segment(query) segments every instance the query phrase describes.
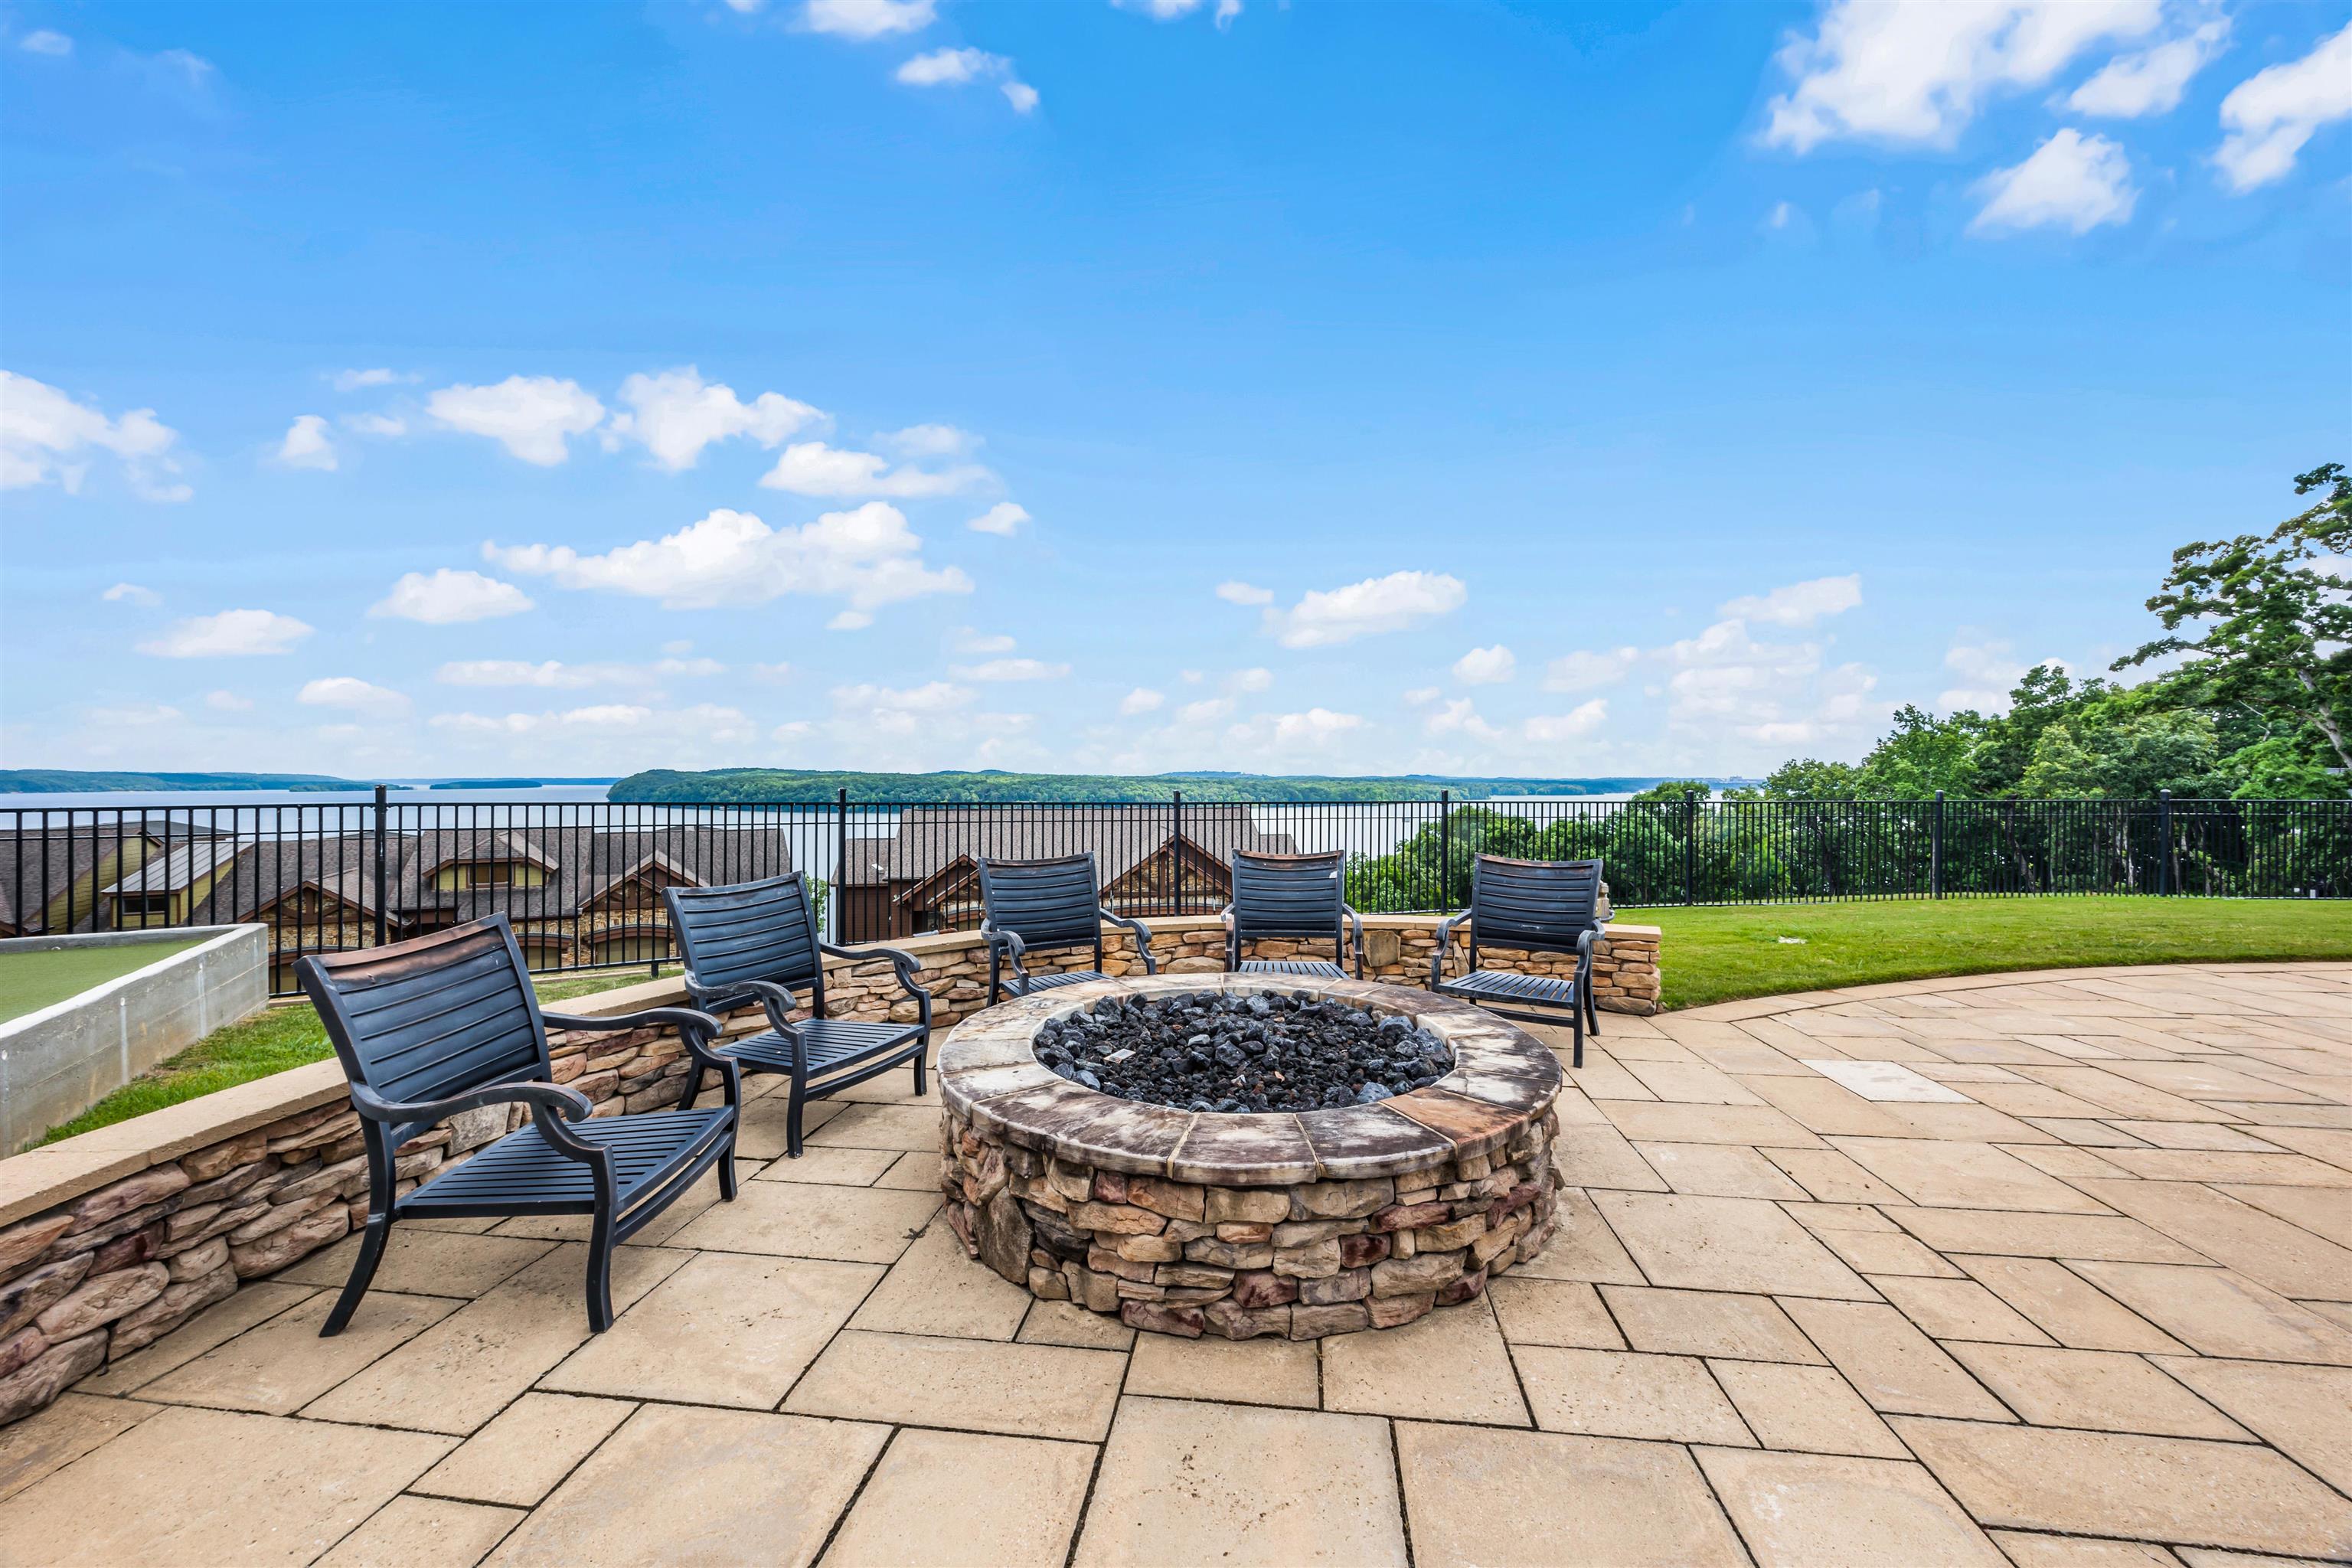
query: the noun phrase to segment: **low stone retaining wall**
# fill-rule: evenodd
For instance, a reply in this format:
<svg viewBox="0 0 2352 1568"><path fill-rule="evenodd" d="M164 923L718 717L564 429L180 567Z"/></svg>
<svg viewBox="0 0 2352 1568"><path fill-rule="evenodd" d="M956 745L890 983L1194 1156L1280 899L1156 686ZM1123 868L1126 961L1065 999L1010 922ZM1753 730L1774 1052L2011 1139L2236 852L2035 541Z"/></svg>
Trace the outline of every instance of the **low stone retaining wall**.
<svg viewBox="0 0 2352 1568"><path fill-rule="evenodd" d="M358 1127L339 1064L327 1059L0 1161L0 1426L38 1409L110 1359L144 1346L239 1287L335 1243L364 1218L367 1177ZM550 1037L554 1079L588 1095L602 1116L671 1107L683 1088L683 1047L673 1036L646 1031ZM974 933L921 936L894 944L918 957L940 1030L986 1005L986 952ZM1595 963L1601 1007L1646 1014L1657 1005L1657 930L1619 924ZM402 1191L529 1119L520 1106L473 1111L415 1140L399 1152ZM886 960L829 962L827 1011L835 1016L914 1019ZM1368 917L1369 973L1399 984L1425 984L1434 917ZM1221 970L1223 930L1213 917L1152 922L1154 958L1175 973ZM557 1005L574 1015L608 1016L685 1001L682 984L665 979ZM1131 948L1113 946L1106 969L1134 969ZM730 1019L730 1035L765 1026L756 1012ZM1271 957L1296 944L1260 942L1247 955ZM1090 955L1078 952L1051 967L1085 967ZM1464 1182L1458 1166L1439 1188Z"/></svg>

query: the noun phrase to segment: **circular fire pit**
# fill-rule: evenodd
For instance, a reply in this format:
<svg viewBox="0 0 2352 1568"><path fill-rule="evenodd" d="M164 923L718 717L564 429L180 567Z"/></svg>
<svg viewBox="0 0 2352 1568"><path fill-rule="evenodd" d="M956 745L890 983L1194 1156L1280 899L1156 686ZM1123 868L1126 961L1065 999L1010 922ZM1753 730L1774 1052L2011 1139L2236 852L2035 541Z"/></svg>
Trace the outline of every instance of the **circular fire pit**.
<svg viewBox="0 0 2352 1568"><path fill-rule="evenodd" d="M1067 1300L1142 1329L1193 1336L1311 1338L1370 1327L1394 1327L1481 1293L1488 1279L1538 1251L1553 1233L1558 1177L1549 1155L1561 1070L1551 1052L1523 1031L1465 1003L1374 983L1181 974L1076 984L992 1008L960 1024L941 1046L942 1175L949 1220L972 1256L1043 1299ZM1374 1050L1406 1082L1445 1069L1423 1087L1334 1108L1256 1112L1190 1110L1207 1096L1185 1081L1186 1106L1145 1103L1087 1088L1038 1059L1038 1036L1094 1045L1096 1031L1071 1023L1107 998L1160 1005L1185 993L1240 996L1246 1020L1212 1005L1199 1016L1239 1023L1222 1037L1246 1058L1240 1065L1218 1058L1219 1033L1180 1006L1176 1079L1223 1070L1225 1103L1279 1086L1247 1048L1246 1025L1297 1008L1251 1012L1247 998L1302 998L1346 1005L1309 1015L1355 1031L1354 1013L1370 1014L1373 1040L1435 1038L1443 1051ZM1316 1098L1341 1069L1328 1049ZM1208 1069L1189 1068L1192 1050L1208 1056ZM1076 1054L1049 1047L1070 1069ZM1298 1053L1276 1040L1278 1060Z"/></svg>

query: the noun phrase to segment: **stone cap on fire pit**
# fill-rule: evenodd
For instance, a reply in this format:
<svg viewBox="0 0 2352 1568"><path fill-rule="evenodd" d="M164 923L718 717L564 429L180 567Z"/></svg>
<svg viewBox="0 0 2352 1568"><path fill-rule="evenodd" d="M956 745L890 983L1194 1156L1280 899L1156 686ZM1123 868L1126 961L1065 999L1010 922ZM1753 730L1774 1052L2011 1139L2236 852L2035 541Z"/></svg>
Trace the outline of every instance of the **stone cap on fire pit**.
<svg viewBox="0 0 2352 1568"><path fill-rule="evenodd" d="M1498 1150L1550 1108L1564 1081L1559 1059L1531 1035L1471 1005L1413 989L1358 981L1306 980L1244 973L1179 973L1074 984L989 1009L961 1022L946 1038L938 1058L942 1097L949 1110L971 1121L974 1132L1094 1168L1217 1186L1276 1185L1397 1175ZM1455 1057L1454 1069L1434 1084L1367 1105L1279 1113L1193 1111L1118 1099L1064 1079L1035 1058L1032 1042L1040 1026L1111 996L1221 991L1248 994L1272 993L1350 1000L1378 1014L1403 1014L1444 1040Z"/></svg>

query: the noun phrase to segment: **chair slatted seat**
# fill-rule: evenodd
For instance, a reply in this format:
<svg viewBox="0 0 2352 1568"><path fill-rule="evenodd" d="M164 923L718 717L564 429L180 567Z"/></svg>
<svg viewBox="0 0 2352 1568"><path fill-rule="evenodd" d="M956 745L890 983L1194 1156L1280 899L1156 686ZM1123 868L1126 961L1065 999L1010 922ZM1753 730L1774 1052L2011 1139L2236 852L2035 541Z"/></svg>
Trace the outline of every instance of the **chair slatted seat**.
<svg viewBox="0 0 2352 1568"><path fill-rule="evenodd" d="M592 1330L600 1332L613 1322L609 1279L612 1248L656 1216L715 1166L724 1199L735 1198L733 1160L740 1097L740 1069L707 1048L721 1031L718 1018L687 1008L657 1008L624 1016L581 1017L542 1012L504 913L399 943L301 958L296 976L317 1007L348 1079L369 1169L369 1208L352 1274L320 1333L340 1334L361 1303L385 1249L391 1226L404 1216L593 1215L584 1294ZM547 1026L578 1032L675 1027L688 1054L679 1110L592 1121L593 1104L577 1089L553 1083ZM397 1193L396 1151L411 1139L460 1111L517 1101L530 1106L531 1122L439 1169L406 1194ZM719 1076L723 1104L695 1108L704 1071Z"/></svg>
<svg viewBox="0 0 2352 1568"><path fill-rule="evenodd" d="M756 882L706 889L672 886L662 890L678 950L686 961L688 991L699 1006L721 1014L757 1005L768 1016L768 1030L716 1045L713 1050L748 1070L784 1074L792 1079L787 1116L788 1155L802 1154L804 1105L902 1065L911 1064L915 1094L925 1093L932 998L917 981L919 966L908 953L884 947L845 948L821 940L805 876L794 872ZM918 1003L919 1021L904 1024L825 1016L824 958L829 954L858 960L887 959L901 987ZM806 1017L794 1019L802 990L810 993Z"/></svg>
<svg viewBox="0 0 2352 1568"><path fill-rule="evenodd" d="M978 867L984 910L981 931L990 952L989 1005L993 1005L1004 995L1024 996L1045 989L1105 979L1103 927L1107 922L1127 930L1147 973L1157 973L1149 929L1141 921L1116 914L1102 904L1095 855L1087 852L1055 858L1024 860L982 858ZM1030 952L1064 950L1090 946L1094 963L1088 970L1029 972L1024 962Z"/></svg>
<svg viewBox="0 0 2352 1568"><path fill-rule="evenodd" d="M1363 966L1361 918L1344 901L1345 856L1341 852L1299 855L1280 855L1235 850L1231 857L1233 900L1220 914L1227 928L1227 971L1301 978L1345 979L1344 963L1352 932L1356 973L1360 978ZM1242 960L1243 942L1265 937L1331 941L1333 960Z"/></svg>
<svg viewBox="0 0 2352 1568"><path fill-rule="evenodd" d="M1532 861L1480 854L1474 861L1471 909L1440 922L1431 965L1430 990L1472 1001L1504 1017L1544 1024L1570 1023L1573 1032L1573 1066L1581 1068L1585 1032L1600 1033L1591 983L1593 949L1606 933L1599 910L1603 875L1601 861ZM1482 946L1529 952L1575 952L1578 962L1572 978L1483 967L1479 954ZM1455 925L1469 921L1469 972L1456 979L1443 973Z"/></svg>

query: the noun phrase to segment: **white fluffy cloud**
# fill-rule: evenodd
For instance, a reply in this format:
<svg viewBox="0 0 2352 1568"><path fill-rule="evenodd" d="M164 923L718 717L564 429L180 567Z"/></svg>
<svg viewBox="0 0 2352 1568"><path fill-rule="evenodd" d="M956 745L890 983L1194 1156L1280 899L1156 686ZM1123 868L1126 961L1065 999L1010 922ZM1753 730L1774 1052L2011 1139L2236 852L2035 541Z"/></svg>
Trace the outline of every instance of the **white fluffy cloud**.
<svg viewBox="0 0 2352 1568"><path fill-rule="evenodd" d="M2075 112L2099 117L2127 119L2168 112L2179 105L2188 82L2225 47L2231 27L2228 17L2209 21L2185 36L2168 39L2146 49L2116 57L2082 84L2065 100Z"/></svg>
<svg viewBox="0 0 2352 1568"><path fill-rule="evenodd" d="M334 374L330 379L335 391L347 393L374 387L393 384L415 379L384 367L347 369Z"/></svg>
<svg viewBox="0 0 2352 1568"><path fill-rule="evenodd" d="M604 703L558 710L487 714L467 712L436 715L429 723L446 742L490 761L527 764L557 753L583 770L625 772L650 766L698 767L739 761L761 738L761 726L738 708L712 703L659 707L640 703Z"/></svg>
<svg viewBox="0 0 2352 1568"><path fill-rule="evenodd" d="M1594 689L1617 683L1629 673L1639 656L1637 648L1629 646L1601 652L1578 650L1551 660L1547 668L1543 687L1550 691L1570 692Z"/></svg>
<svg viewBox="0 0 2352 1568"><path fill-rule="evenodd" d="M960 679L985 682L1014 682L1066 678L1072 671L1068 663L1054 663L1028 658L1005 658L986 660L977 664L953 666L950 672Z"/></svg>
<svg viewBox="0 0 2352 1568"><path fill-rule="evenodd" d="M79 403L62 390L26 376L0 370L0 489L58 482L68 494L79 493L89 466L89 450L107 451L121 460L125 479L135 495L146 500L183 502L192 496L192 488L171 479L181 470L171 452L178 434L157 420L152 408L133 409L111 419L97 407Z"/></svg>
<svg viewBox="0 0 2352 1568"><path fill-rule="evenodd" d="M1031 515L1024 507L1013 502L999 502L983 513L969 520L966 526L973 531L1006 537L1013 535L1023 524L1031 521Z"/></svg>
<svg viewBox="0 0 2352 1568"><path fill-rule="evenodd" d="M645 447L658 466L672 472L695 468L708 445L739 437L749 437L763 447L773 448L793 434L825 417L817 408L774 392L763 393L746 405L729 385L704 382L693 365L658 373L632 374L623 382L617 399L625 408L614 416L602 437L607 450L633 441Z"/></svg>
<svg viewBox="0 0 2352 1568"><path fill-rule="evenodd" d="M544 376L528 377L518 374L493 385L457 384L433 392L427 399L426 411L442 426L496 439L517 458L538 466L561 465L569 455L568 439L593 429L604 417L604 405L574 381Z"/></svg>
<svg viewBox="0 0 2352 1568"><path fill-rule="evenodd" d="M936 0L809 0L803 14L803 25L813 31L863 40L919 31L929 26L936 17Z"/></svg>
<svg viewBox="0 0 2352 1568"><path fill-rule="evenodd" d="M1608 710L1607 699L1596 698L1582 703L1566 714L1531 717L1523 723L1522 731L1527 741L1538 745L1554 745L1588 736L1606 721Z"/></svg>
<svg viewBox="0 0 2352 1568"><path fill-rule="evenodd" d="M217 711L230 712L251 711L257 705L250 699L226 689L215 689L207 694L205 700L207 707Z"/></svg>
<svg viewBox="0 0 2352 1568"><path fill-rule="evenodd" d="M1215 591L1217 597L1229 603L1245 606L1258 606L1270 605L1276 597L1272 591L1240 581L1229 581L1220 584Z"/></svg>
<svg viewBox="0 0 2352 1568"><path fill-rule="evenodd" d="M1171 22L1190 16L1202 9L1208 0L1112 0L1118 8L1139 12L1160 22ZM1217 0L1213 12L1215 23L1222 30L1244 10L1243 0Z"/></svg>
<svg viewBox="0 0 2352 1568"><path fill-rule="evenodd" d="M376 717L389 717L406 712L411 703L404 694L351 676L315 679L303 684L297 700L303 704L344 709Z"/></svg>
<svg viewBox="0 0 2352 1568"><path fill-rule="evenodd" d="M1130 690L1120 701L1118 711L1122 716L1135 716L1157 710L1164 705L1164 694L1157 689L1139 687Z"/></svg>
<svg viewBox="0 0 2352 1568"><path fill-rule="evenodd" d="M1486 685L1506 683L1512 679L1516 672L1516 658L1507 647L1497 645L1487 647L1475 647L1455 662L1453 668L1455 679L1466 685Z"/></svg>
<svg viewBox="0 0 2352 1568"><path fill-rule="evenodd" d="M964 464L940 470L925 470L908 464L893 467L881 455L835 448L817 441L788 445L773 468L758 481L762 487L809 497L830 499L888 498L920 499L960 493L993 481L994 476L983 467Z"/></svg>
<svg viewBox="0 0 2352 1568"><path fill-rule="evenodd" d="M49 29L39 29L26 35L19 41L19 47L26 52L50 57L64 57L72 54L73 41L68 36Z"/></svg>
<svg viewBox="0 0 2352 1568"><path fill-rule="evenodd" d="M2059 226L2079 235L2102 225L2127 221L2137 201L2128 159L2120 144L2096 134L2086 136L2071 127L2060 129L2021 164L1991 173L1975 187L1986 203L1969 227L1971 234L1986 234Z"/></svg>
<svg viewBox="0 0 2352 1568"><path fill-rule="evenodd" d="M1260 715L1230 727L1225 736L1236 747L1255 752L1271 752L1276 761L1296 757L1316 757L1328 752L1367 725L1360 715L1337 711L1318 706L1298 712Z"/></svg>
<svg viewBox="0 0 2352 1568"><path fill-rule="evenodd" d="M1423 721L1424 731L1433 736L1460 735L1486 743L1497 742L1505 738L1504 731L1478 714L1473 700L1465 698L1449 700L1427 715Z"/></svg>
<svg viewBox="0 0 2352 1568"><path fill-rule="evenodd" d="M366 435L388 438L404 436L408 427L405 420L398 416L373 413L361 412L343 416L341 421L346 428Z"/></svg>
<svg viewBox="0 0 2352 1568"><path fill-rule="evenodd" d="M1859 574L1814 579L1773 589L1764 595L1738 597L1719 606L1718 615L1726 618L1798 627L1808 626L1825 616L1840 614L1862 604Z"/></svg>
<svg viewBox="0 0 2352 1568"><path fill-rule="evenodd" d="M711 658L671 656L645 665L610 662L571 664L557 660L479 659L445 662L434 677L439 683L471 687L525 688L572 689L604 685L648 686L669 678L707 678L725 674L728 667ZM765 675L772 667L758 667L754 673Z"/></svg>
<svg viewBox="0 0 2352 1568"><path fill-rule="evenodd" d="M295 418L282 440L277 459L287 467L331 471L338 467L338 455L329 435L328 421L321 416L305 415Z"/></svg>
<svg viewBox="0 0 2352 1568"><path fill-rule="evenodd" d="M192 617L175 623L158 637L138 644L138 651L151 656L173 658L281 655L290 652L296 644L311 635L314 627L294 617L257 609L233 609L210 616Z"/></svg>
<svg viewBox="0 0 2352 1568"><path fill-rule="evenodd" d="M982 444L978 436L950 425L934 423L915 425L895 431L877 434L875 443L902 458L920 459L967 456Z"/></svg>
<svg viewBox="0 0 2352 1568"><path fill-rule="evenodd" d="M1268 604L1264 613L1265 628L1287 647L1314 647L1342 644L1364 636L1396 631L1457 608L1467 599L1465 584L1449 574L1402 571L1330 590L1309 592L1286 612Z"/></svg>
<svg viewBox="0 0 2352 1568"><path fill-rule="evenodd" d="M1013 77L1013 64L1009 58L975 48L943 48L909 58L894 74L901 84L922 87L962 85L982 80L999 80L1005 97L1018 113L1030 113L1039 100L1035 89Z"/></svg>
<svg viewBox="0 0 2352 1568"><path fill-rule="evenodd" d="M2226 136L2214 159L2231 188L2242 193L2282 178L2291 171L2303 147L2320 126L2352 116L2352 24L2348 24L2299 60L2269 67L2234 88L2221 103L2221 117Z"/></svg>
<svg viewBox="0 0 2352 1568"><path fill-rule="evenodd" d="M378 618L398 618L435 625L460 624L513 615L532 609L534 602L517 586L467 569L441 568L429 574L411 571L395 581L384 598L370 607L368 616Z"/></svg>
<svg viewBox="0 0 2352 1568"><path fill-rule="evenodd" d="M153 607L162 604L162 596L152 589L128 582L118 582L103 591L100 596L105 603L126 603L142 608Z"/></svg>
<svg viewBox="0 0 2352 1568"><path fill-rule="evenodd" d="M841 597L848 606L835 621L849 626L866 624L878 606L934 594L971 592L971 579L958 568L929 569L920 557L921 542L896 507L873 501L851 510L826 513L804 526L772 529L755 515L720 508L677 532L586 556L565 545L484 546L485 558L513 572L551 577L562 587L610 591L655 598L669 608L693 609L763 604L788 594Z"/></svg>
<svg viewBox="0 0 2352 1568"><path fill-rule="evenodd" d="M1881 0L1831 0L1811 37L1792 36L1777 58L1794 85L1769 102L1764 141L1802 153L1836 137L1949 146L1992 93L2042 84L2091 47L2105 40L2138 38L2161 23L2160 0L1935 0L1920 4L1887 4Z"/></svg>

